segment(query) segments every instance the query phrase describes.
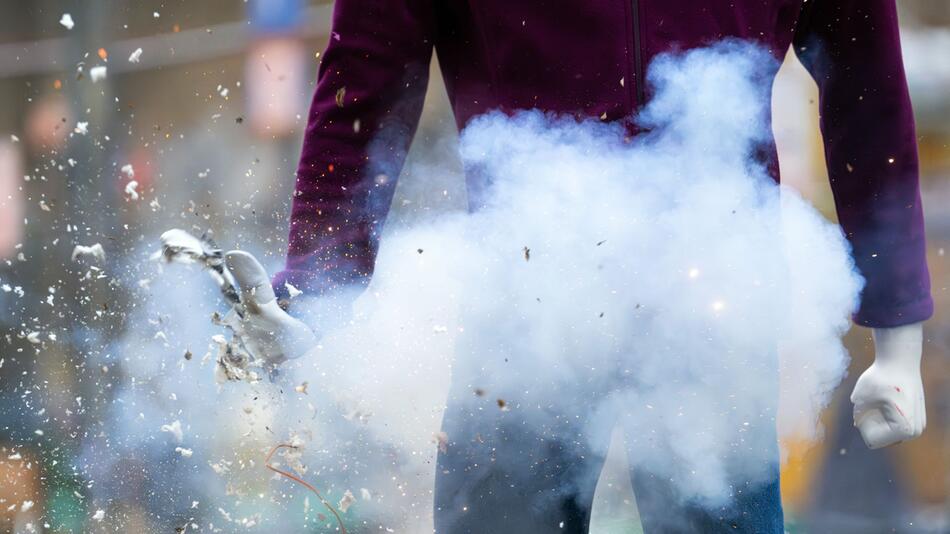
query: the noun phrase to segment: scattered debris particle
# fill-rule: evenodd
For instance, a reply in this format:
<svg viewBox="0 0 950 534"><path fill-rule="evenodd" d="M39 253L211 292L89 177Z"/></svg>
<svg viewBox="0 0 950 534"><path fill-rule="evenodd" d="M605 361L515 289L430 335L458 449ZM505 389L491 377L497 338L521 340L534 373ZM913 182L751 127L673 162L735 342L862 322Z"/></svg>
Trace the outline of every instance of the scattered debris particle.
<svg viewBox="0 0 950 534"><path fill-rule="evenodd" d="M63 26L68 30L74 29L75 24L73 19L69 13L64 13L59 21L59 23Z"/></svg>
<svg viewBox="0 0 950 534"><path fill-rule="evenodd" d="M134 180L130 180L126 185L124 189L125 193L129 196L130 200L134 201L139 199L139 193L137 192L138 182Z"/></svg>
<svg viewBox="0 0 950 534"><path fill-rule="evenodd" d="M290 283L285 281L284 285L288 292L288 296L292 299L304 293Z"/></svg>
<svg viewBox="0 0 950 534"><path fill-rule="evenodd" d="M73 250L71 256L71 260L75 261L79 258L85 256L90 256L94 259L100 262L105 261L105 252L103 247L100 243L96 243L90 246L76 245Z"/></svg>
<svg viewBox="0 0 950 534"><path fill-rule="evenodd" d="M180 421L176 420L169 424L162 425L160 429L163 432L167 432L171 434L179 444L183 439L183 433Z"/></svg>
<svg viewBox="0 0 950 534"><path fill-rule="evenodd" d="M433 442L436 443L440 452L445 453L447 452L448 444L448 437L447 432L441 431L433 434Z"/></svg>
<svg viewBox="0 0 950 534"><path fill-rule="evenodd" d="M530 259L530 248L526 246L523 247L523 252L525 261L529 261Z"/></svg>
<svg viewBox="0 0 950 534"><path fill-rule="evenodd" d="M335 97L336 105L340 108L344 107L345 100L346 88L342 87L337 90Z"/></svg>
<svg viewBox="0 0 950 534"><path fill-rule="evenodd" d="M131 53L128 59L129 62L135 64L139 63L143 52L143 48L138 48Z"/></svg>
<svg viewBox="0 0 950 534"><path fill-rule="evenodd" d="M90 78L94 84L102 80L104 80L107 76L107 67L103 65L97 65L99 66L92 67L89 71Z"/></svg>
<svg viewBox="0 0 950 534"><path fill-rule="evenodd" d="M346 513L349 507L353 505L356 501L356 498L350 490L346 490L343 495L338 504L338 507L342 513Z"/></svg>
<svg viewBox="0 0 950 534"><path fill-rule="evenodd" d="M308 383L309 382L305 381L299 385L295 386L295 392L303 394L307 394Z"/></svg>
<svg viewBox="0 0 950 534"><path fill-rule="evenodd" d="M92 515L92 519L102 522L105 517L105 511L101 509L99 509Z"/></svg>

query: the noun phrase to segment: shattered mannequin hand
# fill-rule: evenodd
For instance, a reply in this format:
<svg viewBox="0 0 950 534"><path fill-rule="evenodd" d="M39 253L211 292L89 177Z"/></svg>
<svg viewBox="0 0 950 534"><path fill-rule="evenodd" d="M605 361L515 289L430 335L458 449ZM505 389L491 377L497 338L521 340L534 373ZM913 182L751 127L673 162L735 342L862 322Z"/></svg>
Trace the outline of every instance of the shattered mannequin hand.
<svg viewBox="0 0 950 534"><path fill-rule="evenodd" d="M917 437L922 433L926 425L924 397L920 368L922 349L922 322L894 328L877 328L873 330L875 349L875 361L859 378L851 396L854 407L854 422L869 448L876 449Z"/></svg>
<svg viewBox="0 0 950 534"><path fill-rule="evenodd" d="M266 272L254 256L246 252L234 250L225 254L226 265L240 289L240 297L243 316L237 320L242 330L241 335L246 348L255 357L272 366L300 356L317 344L317 337L308 326L286 313L279 305Z"/></svg>

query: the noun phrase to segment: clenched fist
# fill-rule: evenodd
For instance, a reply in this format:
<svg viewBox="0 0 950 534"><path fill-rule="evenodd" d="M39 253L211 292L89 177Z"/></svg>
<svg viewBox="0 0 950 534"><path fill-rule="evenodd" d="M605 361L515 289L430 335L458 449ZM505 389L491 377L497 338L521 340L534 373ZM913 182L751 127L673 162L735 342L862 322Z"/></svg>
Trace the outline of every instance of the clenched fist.
<svg viewBox="0 0 950 534"><path fill-rule="evenodd" d="M859 378L851 396L854 407L854 422L867 445L874 450L919 436L926 426L926 415L920 367L922 348L922 325L918 323L894 328L874 328L875 361Z"/></svg>

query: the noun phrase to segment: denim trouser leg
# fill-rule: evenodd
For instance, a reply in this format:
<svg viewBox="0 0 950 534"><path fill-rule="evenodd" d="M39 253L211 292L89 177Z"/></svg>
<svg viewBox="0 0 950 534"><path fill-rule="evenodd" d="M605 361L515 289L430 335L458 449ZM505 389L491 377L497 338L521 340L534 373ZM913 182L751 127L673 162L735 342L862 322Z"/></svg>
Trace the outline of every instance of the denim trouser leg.
<svg viewBox="0 0 950 534"><path fill-rule="evenodd" d="M446 439L437 459L434 501L435 534L532 534L537 533L588 534L594 491L610 440L613 422L624 421L627 438L662 433L662 424L635 415L636 405L608 404L609 387L594 385L579 378L577 386L539 383L531 376L507 375L505 381L492 380L499 375L485 371L496 367L486 363L485 367L457 365L442 426ZM657 441L647 456L631 447L632 480L645 534L701 533L782 534L784 530L779 485L777 436L774 424L774 408L767 394L749 407L758 415L728 449L733 459L722 459L732 498L727 504L709 507L683 497L668 480L681 461L673 450L690 450ZM674 466L664 477L656 466ZM755 473L755 480L744 480L738 473ZM643 384L625 384L624 388L643 389ZM599 424L588 424L595 416Z"/></svg>
<svg viewBox="0 0 950 534"><path fill-rule="evenodd" d="M780 497L778 471L773 481L764 485L758 484L738 491L735 501L726 506L710 509L681 502L667 481L648 472L637 472L633 474L633 483L641 521L645 534L689 534L693 533L712 534L728 533L749 534L782 534L784 530L783 513Z"/></svg>
<svg viewBox="0 0 950 534"><path fill-rule="evenodd" d="M595 485L603 463L603 457L592 453L574 418L525 407L506 412L499 409L492 398L480 406L467 403L449 406L443 421L443 429L448 439L447 447L438 456L435 486L435 533L440 534L524 534L554 532L569 534L587 534ZM525 417L538 424L521 424ZM520 410L531 410L529 415Z"/></svg>

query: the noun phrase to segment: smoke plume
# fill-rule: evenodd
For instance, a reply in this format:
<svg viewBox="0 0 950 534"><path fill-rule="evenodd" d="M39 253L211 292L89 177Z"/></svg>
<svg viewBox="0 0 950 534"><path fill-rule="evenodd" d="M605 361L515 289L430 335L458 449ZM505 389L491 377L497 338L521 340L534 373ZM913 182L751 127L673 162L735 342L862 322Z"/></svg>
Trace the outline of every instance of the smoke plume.
<svg viewBox="0 0 950 534"><path fill-rule="evenodd" d="M479 210L435 217L385 234L370 288L295 299L294 308L324 334L319 346L286 367L275 382L213 384L211 363L200 363L213 326L203 327L212 299L171 318L164 346L126 355L129 379L149 386L127 389L125 402L114 404L113 417L129 445L141 439L165 442L161 462L188 462L184 471L215 505L207 505L212 522L236 521L242 507L281 511L256 517L257 523L279 525L304 513L313 521L321 505L311 496L308 512L301 512L306 493L269 477L259 465L269 446L296 436L305 446L299 461L308 468L301 475L325 490L334 504L349 490L358 498L344 518L361 525L403 526L404 531L422 531L429 514L437 448L459 446L452 435L438 433L446 401L482 413L501 410L524 426L549 424L538 412L580 414L580 440L593 454L605 455L610 430L623 423L633 469L671 480L680 498L717 507L732 498L735 480L766 483L778 465L775 436L817 437L817 417L845 372L847 355L840 341L861 286L842 233L791 190L778 187L768 176L758 148L770 138L768 115L770 80L777 66L770 54L747 45L729 43L657 59L648 74L654 96L637 121L649 132L631 139L620 125L552 116L534 111L488 114L473 121L461 134L460 149L465 168L491 181ZM178 281L167 282L170 292L145 305L142 319L187 297L183 286L208 282L176 269ZM193 360L167 363L169 352L202 343ZM183 443L159 427L179 420ZM589 483L592 473L582 473L576 483ZM174 448L194 450L188 459Z"/></svg>

